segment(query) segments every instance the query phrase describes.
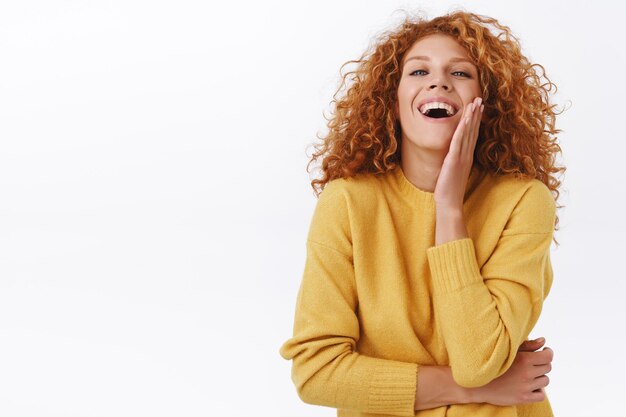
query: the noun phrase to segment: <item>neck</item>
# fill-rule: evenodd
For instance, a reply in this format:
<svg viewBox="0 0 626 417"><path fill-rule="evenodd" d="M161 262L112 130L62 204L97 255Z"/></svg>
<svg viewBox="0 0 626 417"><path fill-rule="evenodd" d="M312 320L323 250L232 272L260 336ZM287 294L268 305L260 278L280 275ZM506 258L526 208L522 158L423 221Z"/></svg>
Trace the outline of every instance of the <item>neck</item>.
<svg viewBox="0 0 626 417"><path fill-rule="evenodd" d="M433 193L435 189L436 183L444 161L448 151L443 153L432 150L419 149L414 146L404 146L409 143L406 140L402 147L402 153L401 164L403 172L409 181L418 188L425 191Z"/></svg>

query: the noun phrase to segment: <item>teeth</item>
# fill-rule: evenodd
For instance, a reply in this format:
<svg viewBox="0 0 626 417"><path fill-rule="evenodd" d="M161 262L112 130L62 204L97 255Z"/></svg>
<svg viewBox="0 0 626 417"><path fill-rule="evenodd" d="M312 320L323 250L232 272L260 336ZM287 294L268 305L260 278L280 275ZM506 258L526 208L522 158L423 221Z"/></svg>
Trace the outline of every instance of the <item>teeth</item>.
<svg viewBox="0 0 626 417"><path fill-rule="evenodd" d="M448 115L451 116L455 114L455 111L453 107L446 103L438 102L430 102L425 104L419 109L422 114L425 114L428 110L433 109L441 108L446 110Z"/></svg>

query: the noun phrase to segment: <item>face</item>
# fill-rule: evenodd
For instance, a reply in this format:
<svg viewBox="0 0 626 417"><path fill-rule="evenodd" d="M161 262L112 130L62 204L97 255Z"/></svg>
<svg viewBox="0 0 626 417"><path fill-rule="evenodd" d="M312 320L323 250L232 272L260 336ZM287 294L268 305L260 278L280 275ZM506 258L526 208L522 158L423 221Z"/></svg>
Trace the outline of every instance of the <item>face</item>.
<svg viewBox="0 0 626 417"><path fill-rule="evenodd" d="M462 114L465 106L481 95L477 68L471 61L465 49L450 36L441 34L434 34L420 39L406 52L402 65L402 74L397 93L398 103L397 111L402 129L402 147L406 146L408 140L416 147L432 150L447 151ZM439 118L429 117L421 112L432 106L443 107L432 103L425 108L423 103L433 100L453 106L437 110L430 110L426 113L431 116L449 115L448 111L452 110L453 115Z"/></svg>

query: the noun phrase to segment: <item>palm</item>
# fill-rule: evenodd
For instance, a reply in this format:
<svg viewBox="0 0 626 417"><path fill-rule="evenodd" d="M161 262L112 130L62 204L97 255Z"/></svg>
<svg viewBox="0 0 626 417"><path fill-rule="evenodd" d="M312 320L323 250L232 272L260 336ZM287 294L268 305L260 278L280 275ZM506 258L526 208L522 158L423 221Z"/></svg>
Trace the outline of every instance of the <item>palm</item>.
<svg viewBox="0 0 626 417"><path fill-rule="evenodd" d="M459 123L451 141L448 153L443 163L437 182L434 193L435 201L439 204L450 207L458 208L462 208L466 185L472 166L474 149L476 144L483 106L476 110L472 110L472 103L465 108ZM479 107L481 99L479 98L475 101Z"/></svg>

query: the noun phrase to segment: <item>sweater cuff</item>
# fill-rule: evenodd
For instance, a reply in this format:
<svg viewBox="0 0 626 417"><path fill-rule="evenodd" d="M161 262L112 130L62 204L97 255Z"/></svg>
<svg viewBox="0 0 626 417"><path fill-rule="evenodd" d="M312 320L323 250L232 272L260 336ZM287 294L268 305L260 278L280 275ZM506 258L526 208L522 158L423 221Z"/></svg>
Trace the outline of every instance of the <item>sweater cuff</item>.
<svg viewBox="0 0 626 417"><path fill-rule="evenodd" d="M476 258L474 245L472 238L464 238L447 242L427 249L427 255L432 278L433 288L433 292L453 292L473 284L483 281Z"/></svg>
<svg viewBox="0 0 626 417"><path fill-rule="evenodd" d="M371 378L368 405L368 411L373 413L382 414L392 414L402 416L414 416L415 412L414 408L416 395L418 365L413 363L391 362L386 362L385 366L380 366L376 367Z"/></svg>

